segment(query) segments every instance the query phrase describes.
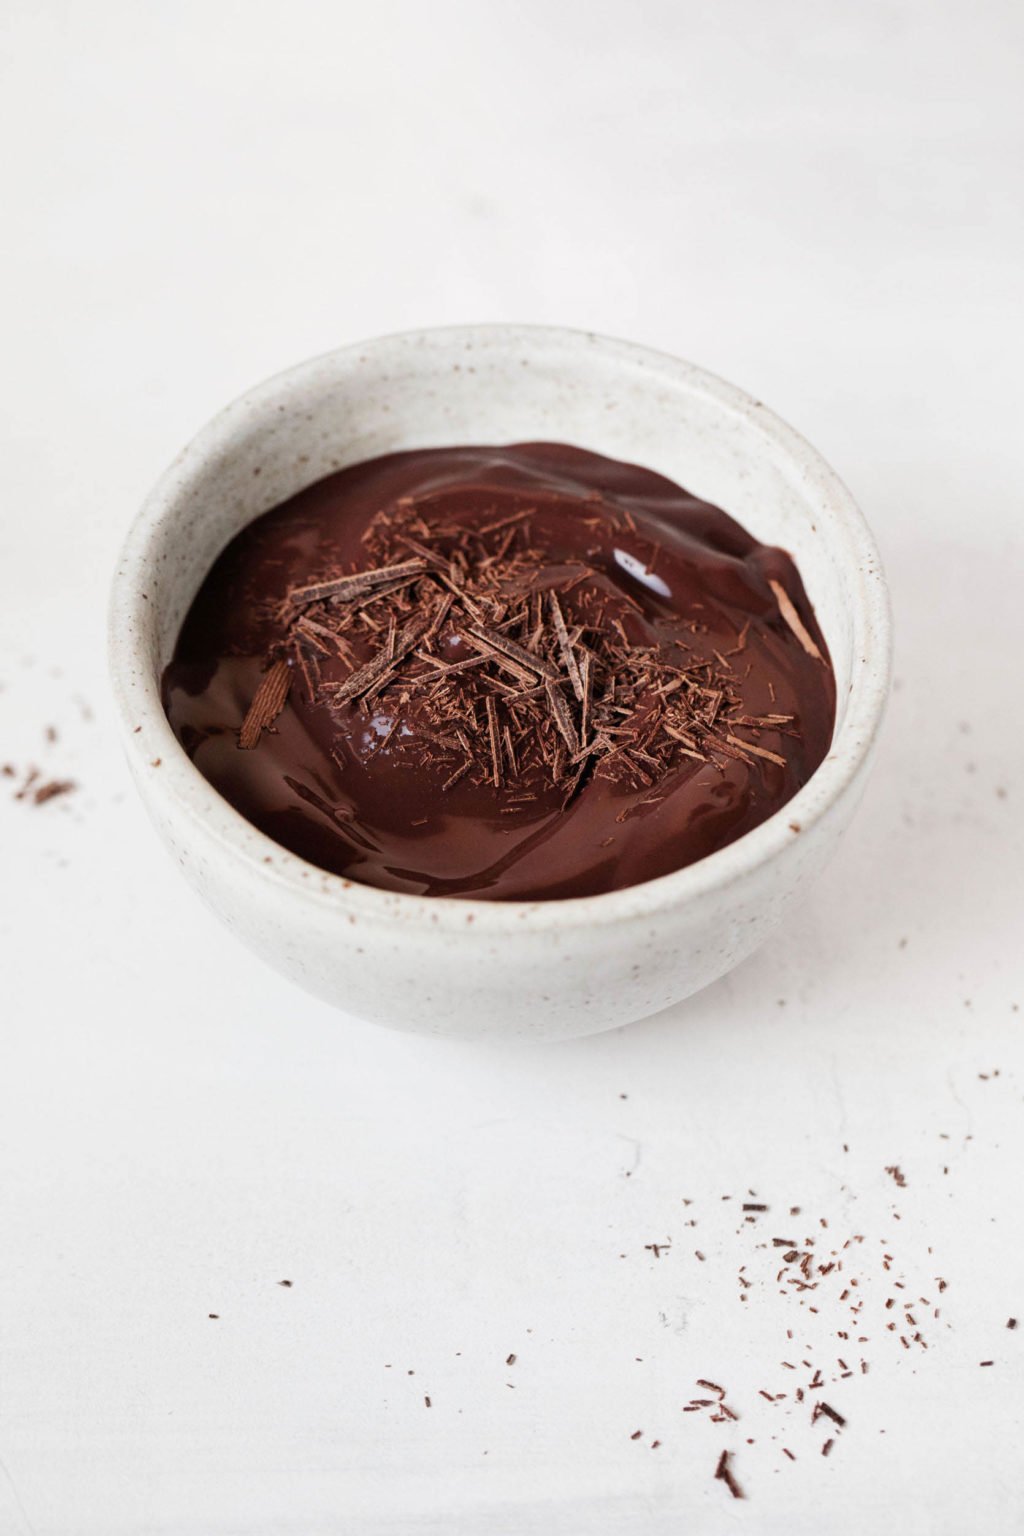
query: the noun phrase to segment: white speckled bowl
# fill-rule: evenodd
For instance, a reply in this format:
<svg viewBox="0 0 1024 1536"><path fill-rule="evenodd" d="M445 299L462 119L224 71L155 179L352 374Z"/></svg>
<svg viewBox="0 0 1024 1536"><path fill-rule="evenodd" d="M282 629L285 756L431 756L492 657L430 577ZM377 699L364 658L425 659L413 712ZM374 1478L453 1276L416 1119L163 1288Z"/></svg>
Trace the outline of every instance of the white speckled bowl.
<svg viewBox="0 0 1024 1536"><path fill-rule="evenodd" d="M776 927L825 863L855 811L884 709L890 676L890 629L886 589L873 540L848 492L808 444L746 394L689 364L621 342L565 330L497 325L415 332L348 347L300 365L251 391L219 414L179 456L147 500L126 541L114 583L109 629L113 681L132 772L158 830L198 893L247 946L302 986L355 1015L393 1027L441 1035L564 1038L600 1031L644 1017L699 990L748 955ZM236 812L193 767L173 735L161 707L159 681L189 604L216 555L243 526L299 489L346 464L405 447L556 439L651 467L729 511L763 542L785 546L795 558L829 645L837 679L838 720L831 752L807 786L774 817L733 844L682 871L616 893L545 903L495 903L389 894L324 873L270 841Z"/></svg>

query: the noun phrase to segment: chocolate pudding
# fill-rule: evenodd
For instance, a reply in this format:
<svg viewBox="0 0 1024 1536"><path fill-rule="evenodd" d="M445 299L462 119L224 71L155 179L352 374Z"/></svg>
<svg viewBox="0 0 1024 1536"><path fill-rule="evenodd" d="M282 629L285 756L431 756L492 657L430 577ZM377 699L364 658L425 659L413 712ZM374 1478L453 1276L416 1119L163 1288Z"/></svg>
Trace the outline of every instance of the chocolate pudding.
<svg viewBox="0 0 1024 1536"><path fill-rule="evenodd" d="M729 844L779 810L805 784L828 752L835 716L835 682L823 638L791 557L759 543L728 515L651 471L562 444L417 450L387 455L332 474L251 523L223 551L195 597L162 682L167 717L195 766L236 809L280 845L325 870L393 892L494 900L537 900L597 895L671 873Z"/></svg>

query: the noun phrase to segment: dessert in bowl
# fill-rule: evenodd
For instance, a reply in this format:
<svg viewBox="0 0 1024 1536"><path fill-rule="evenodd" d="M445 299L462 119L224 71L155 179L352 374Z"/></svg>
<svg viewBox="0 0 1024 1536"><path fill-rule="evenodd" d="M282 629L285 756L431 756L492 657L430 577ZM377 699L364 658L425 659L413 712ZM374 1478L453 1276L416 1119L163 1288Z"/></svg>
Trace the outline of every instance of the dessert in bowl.
<svg viewBox="0 0 1024 1536"><path fill-rule="evenodd" d="M133 773L155 822L201 895L250 947L303 985L354 1014L392 1026L442 1034L571 1037L653 1013L709 983L763 940L826 860L854 810L889 687L887 594L872 540L848 494L809 446L746 395L688 365L620 342L550 329L484 325L386 338L311 361L253 390L207 426L158 484L131 532L114 582L111 663Z"/></svg>

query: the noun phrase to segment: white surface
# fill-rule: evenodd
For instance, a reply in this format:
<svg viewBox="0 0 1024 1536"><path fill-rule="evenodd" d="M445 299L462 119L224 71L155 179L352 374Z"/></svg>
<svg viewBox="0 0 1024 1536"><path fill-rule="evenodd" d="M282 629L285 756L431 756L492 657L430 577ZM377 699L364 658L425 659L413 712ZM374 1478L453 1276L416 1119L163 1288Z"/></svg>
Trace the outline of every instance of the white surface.
<svg viewBox="0 0 1024 1536"><path fill-rule="evenodd" d="M641 1020L681 1002L746 959L788 916L834 853L860 802L891 684L891 621L878 550L849 494L806 442L743 392L687 364L629 344L559 327L478 326L431 328L344 347L286 370L223 409L178 457L144 504L118 557L110 615L111 682L133 779L168 850L199 895L249 949L310 992L364 1020L438 1038L566 1040ZM205 782L181 750L164 712L160 681L199 583L224 546L258 516L344 464L410 447L509 441L564 441L658 470L737 516L765 543L782 545L796 561L830 650L838 702L831 750L811 781L768 823L686 870L593 899L550 902L442 901L377 890L315 870L257 831Z"/></svg>
<svg viewBox="0 0 1024 1536"><path fill-rule="evenodd" d="M1024 643L1020 476L1022 27L1013 4L343 6L51 4L7 4L3 40L3 509L0 513L0 758L75 774L80 795L32 810L1 795L0 1532L12 1533L604 1532L1016 1532L1024 1516L1020 1439L1024 1349L1024 1250L1019 1183L1024 1111L1020 657ZM877 530L894 587L900 686L862 816L815 897L779 943L673 1015L572 1046L482 1050L391 1036L348 1023L252 964L211 922L155 845L112 741L102 648L107 575L128 518L161 467L218 404L279 366L350 337L464 318L524 318L599 328L688 355L754 391L810 437L845 477ZM871 1372L827 1388L848 1423L826 1461L807 1410L757 1396L792 1389L792 1354L834 1367L840 1294L823 1282L816 1316L776 1293L760 1235L809 1236L824 1215L836 1237L857 1233ZM931 1348L904 1350L885 1327L893 1274L943 1311L918 1320ZM701 1376L727 1385L739 1425L680 1413ZM724 1445L749 1498L739 1504L710 1475ZM735 1204L750 1187L773 1211L738 1236ZM756 1282L739 1302L737 1265Z"/></svg>

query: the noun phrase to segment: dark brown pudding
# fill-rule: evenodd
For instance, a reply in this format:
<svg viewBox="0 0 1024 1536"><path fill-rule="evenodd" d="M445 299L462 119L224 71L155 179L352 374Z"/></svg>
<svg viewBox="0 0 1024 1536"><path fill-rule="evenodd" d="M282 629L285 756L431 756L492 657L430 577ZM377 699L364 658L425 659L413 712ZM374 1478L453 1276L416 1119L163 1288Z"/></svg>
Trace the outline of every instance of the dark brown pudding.
<svg viewBox="0 0 1024 1536"><path fill-rule="evenodd" d="M390 891L516 901L584 896L626 887L681 868L735 840L781 808L811 776L829 749L835 714L835 685L826 647L794 564L783 551L761 546L729 516L653 472L561 444L416 450L379 458L333 474L256 520L232 541L207 576L186 619L162 684L169 721L197 768L242 814L280 844L320 867Z"/></svg>

